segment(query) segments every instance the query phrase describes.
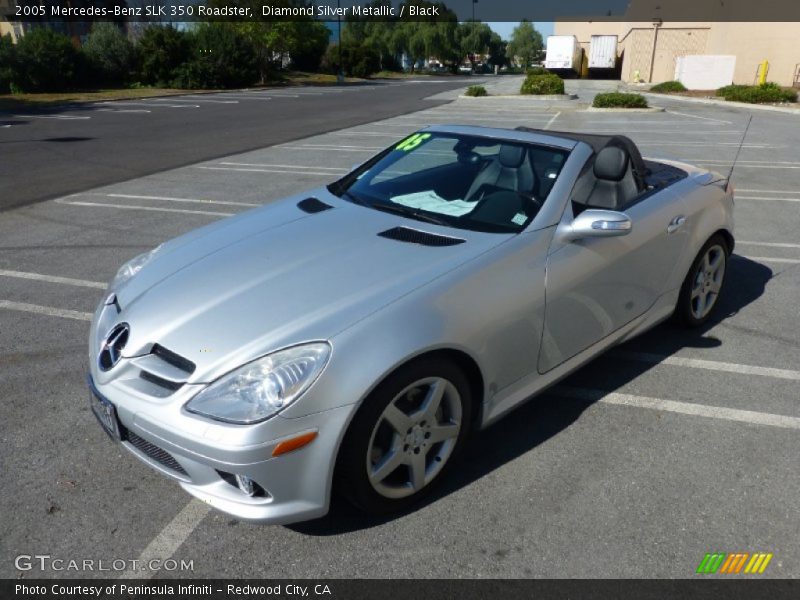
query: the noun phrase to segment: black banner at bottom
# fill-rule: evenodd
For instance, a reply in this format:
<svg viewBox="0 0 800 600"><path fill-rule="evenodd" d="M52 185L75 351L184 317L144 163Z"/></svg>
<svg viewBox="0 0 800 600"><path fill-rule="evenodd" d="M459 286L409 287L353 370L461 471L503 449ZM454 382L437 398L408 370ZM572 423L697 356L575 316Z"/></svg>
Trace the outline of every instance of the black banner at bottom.
<svg viewBox="0 0 800 600"><path fill-rule="evenodd" d="M32 580L0 580L0 597L4 600L87 600L91 599L114 600L140 599L153 600L296 600L302 598L325 600L474 600L489 598L500 598L507 600L534 598L549 599L607 599L634 598L641 600L669 598L714 599L722 598L726 600L768 598L772 600L800 598L800 580L706 579L678 580L496 580L485 579L431 580L400 579L390 580L317 580L289 579L213 580L204 579L160 580Z"/></svg>

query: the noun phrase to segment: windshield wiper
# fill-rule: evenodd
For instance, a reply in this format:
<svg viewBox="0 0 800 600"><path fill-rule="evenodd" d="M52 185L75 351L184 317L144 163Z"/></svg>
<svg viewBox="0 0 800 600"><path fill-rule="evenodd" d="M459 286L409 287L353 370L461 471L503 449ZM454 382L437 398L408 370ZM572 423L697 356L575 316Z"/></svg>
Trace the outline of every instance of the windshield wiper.
<svg viewBox="0 0 800 600"><path fill-rule="evenodd" d="M368 206L379 210L413 218L434 224L445 226L452 226L452 224L445 220L437 217L406 206L390 203L373 203Z"/></svg>

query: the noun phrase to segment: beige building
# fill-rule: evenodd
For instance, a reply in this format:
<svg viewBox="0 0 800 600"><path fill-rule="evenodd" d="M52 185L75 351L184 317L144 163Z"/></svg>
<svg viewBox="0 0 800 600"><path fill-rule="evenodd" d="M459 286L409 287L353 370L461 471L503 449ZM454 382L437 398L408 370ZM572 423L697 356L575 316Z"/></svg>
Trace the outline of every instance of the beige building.
<svg viewBox="0 0 800 600"><path fill-rule="evenodd" d="M800 83L800 22L734 22L714 21L714 17L731 16L712 11L701 14L701 9L712 5L695 2L699 16L711 19L707 21L685 22L663 20L658 16L663 3L652 0L633 0L625 16L631 21L555 22L555 35L574 35L588 53L591 35L618 35L621 61L621 79L632 82L637 72L642 80L653 83L674 79L677 57L689 55L731 55L736 56L733 83L753 84L761 61L769 61L768 80L787 86ZM677 3L691 4L694 0L671 0L669 9L674 10ZM719 5L714 4L715 10L722 11L725 4ZM758 10L755 5L749 4L751 10Z"/></svg>
<svg viewBox="0 0 800 600"><path fill-rule="evenodd" d="M16 6L16 0L0 0L0 36L10 34L15 43L23 34L22 24L18 22L11 22L6 19L4 15L13 14Z"/></svg>

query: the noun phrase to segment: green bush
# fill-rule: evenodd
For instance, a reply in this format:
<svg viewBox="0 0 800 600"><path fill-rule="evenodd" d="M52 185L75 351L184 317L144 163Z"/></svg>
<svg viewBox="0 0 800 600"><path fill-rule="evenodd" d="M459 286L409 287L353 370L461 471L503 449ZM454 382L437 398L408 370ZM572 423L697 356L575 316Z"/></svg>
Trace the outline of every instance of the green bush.
<svg viewBox="0 0 800 600"><path fill-rule="evenodd" d="M778 84L771 82L767 82L758 86L736 85L732 85L726 86L717 90L717 95L722 97L728 101L734 101L750 103L772 103L797 102L797 92L793 90L781 88Z"/></svg>
<svg viewBox="0 0 800 600"><path fill-rule="evenodd" d="M27 92L48 92L63 91L74 85L76 71L79 60L79 54L68 37L45 27L36 27L19 40L16 50L17 59L12 78L12 83L17 90Z"/></svg>
<svg viewBox="0 0 800 600"><path fill-rule="evenodd" d="M14 75L17 63L16 50L10 35L0 36L0 94L5 94L11 92L11 85Z"/></svg>
<svg viewBox="0 0 800 600"><path fill-rule="evenodd" d="M366 78L380 71L380 55L372 46L365 44L344 42L341 51L342 66L339 65L339 46L334 44L329 46L322 61L321 67L325 72L336 73L343 69L345 75L352 77Z"/></svg>
<svg viewBox="0 0 800 600"><path fill-rule="evenodd" d="M475 85L467 88L465 95L472 97L480 97L488 95L487 91L484 86Z"/></svg>
<svg viewBox="0 0 800 600"><path fill-rule="evenodd" d="M527 75L520 89L520 94L529 95L541 95L564 94L564 83L562 79L556 75L551 73L538 74L534 72Z"/></svg>
<svg viewBox="0 0 800 600"><path fill-rule="evenodd" d="M651 92L664 93L676 92L680 92L687 91L687 89L681 82L677 81L666 81L653 86L650 89Z"/></svg>
<svg viewBox="0 0 800 600"><path fill-rule="evenodd" d="M99 22L95 24L84 45L83 50L95 82L99 82L104 84L117 85L132 79L132 74L136 61L136 52L133 45L115 24Z"/></svg>
<svg viewBox="0 0 800 600"><path fill-rule="evenodd" d="M176 70L190 59L190 40L188 34L171 26L153 26L146 27L137 45L140 59L140 76L142 83L164 87L170 85L176 75Z"/></svg>
<svg viewBox="0 0 800 600"><path fill-rule="evenodd" d="M600 108L648 108L647 100L641 94L629 93L611 92L605 93L597 94L593 102L593 107Z"/></svg>
<svg viewBox="0 0 800 600"><path fill-rule="evenodd" d="M525 75L545 75L551 73L544 68L540 66L536 66L534 67L529 67L525 69Z"/></svg>
<svg viewBox="0 0 800 600"><path fill-rule="evenodd" d="M190 36L193 53L193 57L175 70L174 86L186 89L212 89L249 86L256 82L259 77L254 49L248 41L226 23L222 22L211 22L200 25Z"/></svg>

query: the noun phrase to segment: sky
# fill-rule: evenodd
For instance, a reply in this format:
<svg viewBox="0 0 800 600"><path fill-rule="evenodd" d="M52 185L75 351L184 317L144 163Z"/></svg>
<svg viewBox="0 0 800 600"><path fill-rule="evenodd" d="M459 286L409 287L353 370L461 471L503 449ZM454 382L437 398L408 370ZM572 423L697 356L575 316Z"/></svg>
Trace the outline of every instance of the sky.
<svg viewBox="0 0 800 600"><path fill-rule="evenodd" d="M491 29L500 35L503 40L510 41L512 30L519 24L516 22L487 22ZM548 36L553 34L554 24L551 22L534 22L534 26L542 35L546 39Z"/></svg>

